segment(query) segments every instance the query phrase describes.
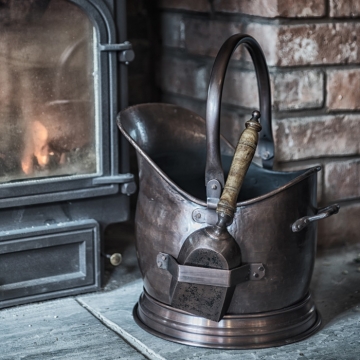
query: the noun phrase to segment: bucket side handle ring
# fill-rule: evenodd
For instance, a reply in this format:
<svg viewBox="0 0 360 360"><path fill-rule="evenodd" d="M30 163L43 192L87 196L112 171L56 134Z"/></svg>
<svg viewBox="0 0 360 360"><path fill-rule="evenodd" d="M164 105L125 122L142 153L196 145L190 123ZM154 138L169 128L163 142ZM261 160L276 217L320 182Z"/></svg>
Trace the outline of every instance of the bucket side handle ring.
<svg viewBox="0 0 360 360"><path fill-rule="evenodd" d="M220 112L223 87L227 68L232 55L239 45L243 44L247 49L251 57L254 64L259 92L260 111L262 120L261 123L263 129L260 134L259 141L259 151L262 158L263 168L272 169L274 157L274 143L272 134L271 117L271 94L269 76L265 58L260 46L256 40L250 36L245 34L235 34L226 41L221 48L215 60L210 78L206 111L206 130L207 152L205 176L205 185L208 186L209 181L216 179L224 187L224 174L221 162L220 149Z"/></svg>
<svg viewBox="0 0 360 360"><path fill-rule="evenodd" d="M332 215L337 214L340 208L339 204L334 204L329 206L322 209L319 209L316 215L303 217L294 222L291 227L293 232L299 232L302 230L312 222L327 218L328 217Z"/></svg>

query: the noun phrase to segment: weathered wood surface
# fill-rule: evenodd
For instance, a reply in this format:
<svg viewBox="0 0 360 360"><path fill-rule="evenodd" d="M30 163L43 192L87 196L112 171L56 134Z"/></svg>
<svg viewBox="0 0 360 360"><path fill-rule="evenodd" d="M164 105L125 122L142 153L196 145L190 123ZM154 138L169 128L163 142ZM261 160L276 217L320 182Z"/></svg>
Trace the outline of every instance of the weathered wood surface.
<svg viewBox="0 0 360 360"><path fill-rule="evenodd" d="M0 313L0 359L7 360L24 359L28 360L57 359L95 360L104 359L117 359L140 360L145 358L115 333L106 327L85 309L74 298L68 298L36 304L32 304L3 310Z"/></svg>

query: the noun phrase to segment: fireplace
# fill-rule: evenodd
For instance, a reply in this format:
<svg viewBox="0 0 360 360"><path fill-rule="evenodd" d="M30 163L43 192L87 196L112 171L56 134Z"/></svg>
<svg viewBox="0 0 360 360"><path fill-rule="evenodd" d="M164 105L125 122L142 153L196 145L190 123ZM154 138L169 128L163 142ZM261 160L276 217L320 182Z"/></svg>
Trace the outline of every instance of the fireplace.
<svg viewBox="0 0 360 360"><path fill-rule="evenodd" d="M127 65L134 57L131 44L126 41L125 1L105 0L0 0L0 130L0 210L1 218L0 241L0 307L3 307L95 290L101 286L101 255L105 228L110 224L127 220L129 216L129 195L135 191L133 175L129 173L128 144L119 137L115 121L116 113L127 105Z"/></svg>

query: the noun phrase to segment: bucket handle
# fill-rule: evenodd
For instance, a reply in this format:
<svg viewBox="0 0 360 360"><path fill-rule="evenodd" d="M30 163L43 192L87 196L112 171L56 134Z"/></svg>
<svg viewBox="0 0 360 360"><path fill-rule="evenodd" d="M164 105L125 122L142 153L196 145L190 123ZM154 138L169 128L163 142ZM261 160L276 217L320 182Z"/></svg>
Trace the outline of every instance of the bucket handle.
<svg viewBox="0 0 360 360"><path fill-rule="evenodd" d="M217 180L224 188L224 174L221 162L220 151L220 114L221 100L226 71L231 57L233 53L239 45L244 44L248 51L253 61L256 73L259 92L261 119L262 129L259 139L259 150L262 161L263 167L267 169L272 169L274 157L274 146L271 123L271 94L269 76L265 58L261 48L257 41L249 35L243 34L236 34L227 39L220 49L217 55L213 66L209 84L206 111L206 120L207 152L205 176L205 184L207 187L210 180Z"/></svg>
<svg viewBox="0 0 360 360"><path fill-rule="evenodd" d="M292 231L294 232L298 232L302 230L312 222L327 218L328 217L338 213L340 206L337 204L333 204L317 211L317 214L312 216L306 216L299 219L292 224Z"/></svg>

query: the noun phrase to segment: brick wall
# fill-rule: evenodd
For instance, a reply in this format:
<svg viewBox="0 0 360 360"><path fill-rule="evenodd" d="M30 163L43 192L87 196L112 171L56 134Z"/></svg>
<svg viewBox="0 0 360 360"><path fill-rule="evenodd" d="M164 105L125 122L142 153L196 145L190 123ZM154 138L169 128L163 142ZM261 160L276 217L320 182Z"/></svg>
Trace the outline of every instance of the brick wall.
<svg viewBox="0 0 360 360"><path fill-rule="evenodd" d="M158 0L161 17L162 52L159 82L163 101L179 104L204 115L208 81L214 57L221 45L230 35L240 32L247 33L255 37L261 45L266 56L271 78L273 105L273 130L276 143L276 168L284 170L298 169L320 164L323 168L318 180L318 198L320 206L339 201L342 207L338 215L319 222L319 245L332 245L359 241L360 193L360 2L356 0L306 0L302 1L288 0ZM249 117L253 108L258 108L256 82L249 56L239 49L235 54L228 70L223 99L222 132L232 143L236 142L244 119Z"/></svg>

